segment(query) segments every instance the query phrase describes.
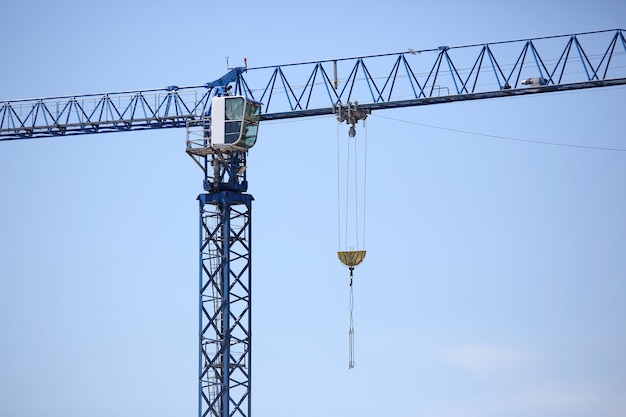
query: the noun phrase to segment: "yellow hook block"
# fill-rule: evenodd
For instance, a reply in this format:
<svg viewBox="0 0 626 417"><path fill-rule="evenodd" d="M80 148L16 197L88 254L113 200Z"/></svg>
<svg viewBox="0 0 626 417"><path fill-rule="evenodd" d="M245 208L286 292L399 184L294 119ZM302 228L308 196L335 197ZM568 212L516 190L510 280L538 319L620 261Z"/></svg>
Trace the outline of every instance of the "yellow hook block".
<svg viewBox="0 0 626 417"><path fill-rule="evenodd" d="M360 264L364 259L366 254L366 250L358 250L356 251L338 251L337 254L340 261L346 266L350 267L354 267Z"/></svg>

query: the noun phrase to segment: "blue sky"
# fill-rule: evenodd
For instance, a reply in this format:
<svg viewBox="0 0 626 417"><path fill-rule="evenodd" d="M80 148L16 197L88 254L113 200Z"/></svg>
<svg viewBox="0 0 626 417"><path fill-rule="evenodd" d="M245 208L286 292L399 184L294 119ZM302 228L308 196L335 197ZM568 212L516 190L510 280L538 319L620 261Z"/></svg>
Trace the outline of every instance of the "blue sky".
<svg viewBox="0 0 626 417"><path fill-rule="evenodd" d="M329 117L262 123L258 144L249 152L248 179L253 197L253 413L258 416L535 417L613 417L626 415L626 331L626 255L626 152L559 146L506 139L625 149L624 117L625 87L378 111L368 118L367 258L355 277L356 368L348 370L348 271L337 262L336 121ZM197 196L202 190L202 173L184 151L185 131L177 129L0 143L0 414L7 416L153 416L194 415L197 411ZM5 35L0 81L0 100L202 84L226 73L226 61L259 66L599 30L625 27L626 5L615 1L521 2L359 2L246 2L220 6L199 1L53 2L4 0L0 23Z"/></svg>

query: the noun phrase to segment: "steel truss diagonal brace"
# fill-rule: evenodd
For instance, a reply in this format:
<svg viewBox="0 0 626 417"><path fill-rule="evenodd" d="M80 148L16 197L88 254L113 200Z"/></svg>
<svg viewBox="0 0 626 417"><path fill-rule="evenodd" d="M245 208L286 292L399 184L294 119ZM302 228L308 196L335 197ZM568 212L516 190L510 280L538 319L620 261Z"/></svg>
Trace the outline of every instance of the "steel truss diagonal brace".
<svg viewBox="0 0 626 417"><path fill-rule="evenodd" d="M200 228L199 343L199 417L250 417L251 313L251 205L253 196L231 191L222 191L203 195L198 196L200 213Z"/></svg>

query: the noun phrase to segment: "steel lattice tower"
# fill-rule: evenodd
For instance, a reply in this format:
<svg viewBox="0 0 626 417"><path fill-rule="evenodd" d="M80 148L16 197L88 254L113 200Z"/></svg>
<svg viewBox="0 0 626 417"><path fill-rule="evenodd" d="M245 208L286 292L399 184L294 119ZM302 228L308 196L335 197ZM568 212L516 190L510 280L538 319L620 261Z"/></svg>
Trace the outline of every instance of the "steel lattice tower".
<svg viewBox="0 0 626 417"><path fill-rule="evenodd" d="M251 403L250 399L251 331L251 205L254 198L247 193L246 152L221 152L210 147L211 118L207 117L187 124L187 152L204 171L204 188L207 192L199 195L199 344L199 417L209 417L250 416Z"/></svg>
<svg viewBox="0 0 626 417"><path fill-rule="evenodd" d="M221 191L216 193L201 194L198 199L200 203L200 266L199 373L199 415L215 417L250 416L251 304L251 210L252 196L238 192Z"/></svg>

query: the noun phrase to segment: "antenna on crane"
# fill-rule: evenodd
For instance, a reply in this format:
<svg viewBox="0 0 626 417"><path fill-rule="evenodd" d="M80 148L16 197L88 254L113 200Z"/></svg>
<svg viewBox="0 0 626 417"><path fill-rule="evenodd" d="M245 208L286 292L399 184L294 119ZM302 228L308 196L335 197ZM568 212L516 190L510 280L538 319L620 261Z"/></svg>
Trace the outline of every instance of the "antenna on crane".
<svg viewBox="0 0 626 417"><path fill-rule="evenodd" d="M349 369L355 368L354 349L354 324L353 320L354 300L354 268L362 263L366 255L365 244L365 205L367 133L363 141L357 142L356 137L356 124L362 119L365 126L365 121L371 110L358 107L358 102L349 102L345 106L340 103L334 106L334 111L337 116L338 127L343 121L350 125L348 136L347 146L344 151L345 171L341 169L342 155L338 133L338 229L339 249L337 253L340 262L348 268L350 276L349 285L350 289L349 304ZM342 225L342 204L345 204L344 211L345 218ZM342 171L346 173L342 179ZM362 168L362 172L358 171Z"/></svg>

